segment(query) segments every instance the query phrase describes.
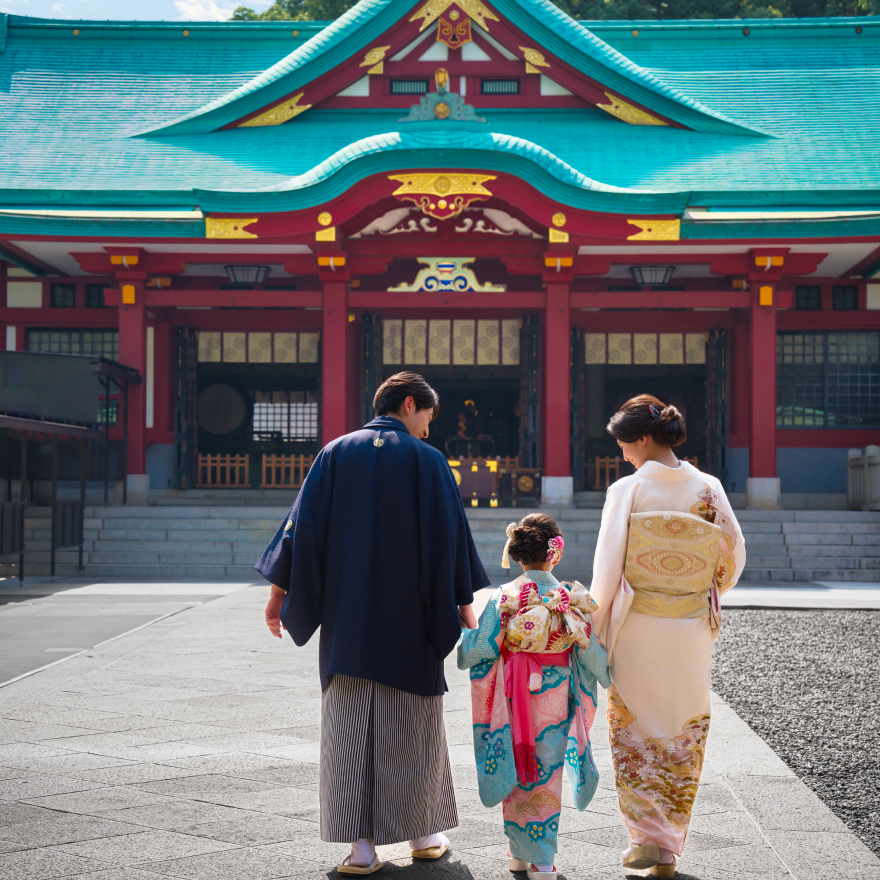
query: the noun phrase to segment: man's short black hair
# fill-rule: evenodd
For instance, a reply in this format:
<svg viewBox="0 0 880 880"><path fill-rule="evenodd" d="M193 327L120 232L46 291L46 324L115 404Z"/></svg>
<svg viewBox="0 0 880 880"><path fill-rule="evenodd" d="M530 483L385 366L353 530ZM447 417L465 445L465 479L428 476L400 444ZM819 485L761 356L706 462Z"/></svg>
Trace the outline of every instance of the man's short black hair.
<svg viewBox="0 0 880 880"><path fill-rule="evenodd" d="M439 397L437 393L420 374L409 371L403 371L392 376L385 380L376 392L373 403L375 415L380 416L398 413L408 397L412 397L419 410L428 409L434 410L433 419L439 410Z"/></svg>

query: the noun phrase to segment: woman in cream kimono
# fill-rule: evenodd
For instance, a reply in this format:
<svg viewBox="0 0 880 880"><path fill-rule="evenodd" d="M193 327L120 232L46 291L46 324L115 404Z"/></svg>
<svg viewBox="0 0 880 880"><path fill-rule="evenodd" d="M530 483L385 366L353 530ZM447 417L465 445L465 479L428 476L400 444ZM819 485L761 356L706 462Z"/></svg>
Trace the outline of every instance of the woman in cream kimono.
<svg viewBox="0 0 880 880"><path fill-rule="evenodd" d="M633 843L623 854L624 868L649 869L653 876L672 878L685 841L701 771L710 718L710 671L712 648L720 623L718 597L736 584L746 561L743 536L719 480L676 458L671 449L686 440L684 420L678 410L647 394L629 400L606 426L637 473L611 484L603 511L590 592L598 607L591 617L600 639L607 649L612 683L608 693L608 722L620 809Z"/></svg>

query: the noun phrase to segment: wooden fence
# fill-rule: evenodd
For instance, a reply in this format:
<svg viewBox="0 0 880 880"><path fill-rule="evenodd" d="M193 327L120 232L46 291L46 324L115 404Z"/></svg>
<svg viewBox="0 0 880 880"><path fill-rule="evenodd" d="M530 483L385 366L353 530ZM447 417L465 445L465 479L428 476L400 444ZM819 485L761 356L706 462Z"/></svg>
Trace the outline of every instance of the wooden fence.
<svg viewBox="0 0 880 880"><path fill-rule="evenodd" d="M262 457L262 476L260 488L266 489L283 488L300 488L314 460L314 456L298 455L264 455Z"/></svg>
<svg viewBox="0 0 880 880"><path fill-rule="evenodd" d="M198 461L196 487L201 488L249 488L249 455L215 454L198 454Z"/></svg>

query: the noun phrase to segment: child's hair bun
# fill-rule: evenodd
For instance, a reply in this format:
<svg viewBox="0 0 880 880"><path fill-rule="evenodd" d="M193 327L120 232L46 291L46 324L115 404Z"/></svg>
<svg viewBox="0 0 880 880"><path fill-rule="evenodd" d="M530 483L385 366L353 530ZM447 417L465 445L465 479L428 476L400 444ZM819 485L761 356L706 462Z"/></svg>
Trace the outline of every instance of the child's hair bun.
<svg viewBox="0 0 880 880"><path fill-rule="evenodd" d="M526 564L535 563L542 563L546 561L549 547L549 542L553 537L561 536L561 532L553 518L545 514L538 513L528 515L518 524L511 530L509 526L507 534L510 538L509 555L515 561Z"/></svg>

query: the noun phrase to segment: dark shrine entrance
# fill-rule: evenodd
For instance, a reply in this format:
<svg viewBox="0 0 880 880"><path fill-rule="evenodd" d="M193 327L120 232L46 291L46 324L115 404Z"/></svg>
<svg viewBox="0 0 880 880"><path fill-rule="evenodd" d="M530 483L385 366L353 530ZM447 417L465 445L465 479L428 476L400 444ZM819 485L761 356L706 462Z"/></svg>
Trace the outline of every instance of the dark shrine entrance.
<svg viewBox="0 0 880 880"><path fill-rule="evenodd" d="M727 384L726 331L713 331L705 335L705 349L699 349L697 357L693 348L689 350L690 358L702 362L637 364L586 363L575 387L581 387L576 404L582 408L583 442L582 473L574 475L584 490L601 491L617 477L632 474L632 466L625 462L606 464L600 460L622 457L618 445L605 429L609 419L625 401L640 394L651 394L678 408L686 420L688 440L674 450L677 458L690 460L696 467L724 479L726 469L727 415Z"/></svg>
<svg viewBox="0 0 880 880"><path fill-rule="evenodd" d="M471 458L519 457L520 438L520 366L474 367L461 366L431 367L419 368L427 381L437 390L441 401L441 411L431 426L428 442L452 459Z"/></svg>

